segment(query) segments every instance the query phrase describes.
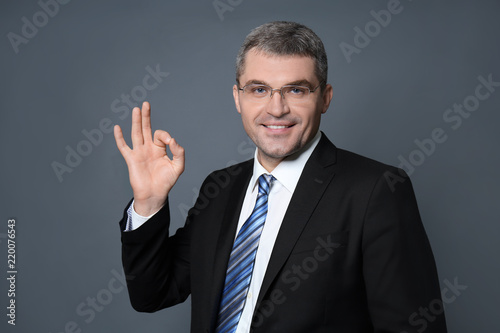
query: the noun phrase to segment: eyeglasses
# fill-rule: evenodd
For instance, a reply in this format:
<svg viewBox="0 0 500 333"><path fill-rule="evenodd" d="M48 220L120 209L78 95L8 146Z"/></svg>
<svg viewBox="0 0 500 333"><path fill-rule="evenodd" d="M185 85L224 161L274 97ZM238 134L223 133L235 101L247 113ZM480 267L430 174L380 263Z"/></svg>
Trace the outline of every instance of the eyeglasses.
<svg viewBox="0 0 500 333"><path fill-rule="evenodd" d="M304 86L294 85L286 85L278 89L274 89L269 86L262 84L250 84L238 89L244 93L246 97L252 100L257 101L264 101L266 97L272 98L272 96L275 91L279 91L283 99L289 102L293 102L306 101L309 95L314 92L320 87L323 82L322 80L314 90Z"/></svg>

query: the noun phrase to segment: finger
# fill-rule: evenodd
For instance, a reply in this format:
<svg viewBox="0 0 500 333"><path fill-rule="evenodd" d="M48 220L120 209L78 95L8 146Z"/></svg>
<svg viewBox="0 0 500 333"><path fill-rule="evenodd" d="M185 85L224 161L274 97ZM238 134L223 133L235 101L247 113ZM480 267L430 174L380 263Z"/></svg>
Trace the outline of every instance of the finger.
<svg viewBox="0 0 500 333"><path fill-rule="evenodd" d="M150 117L151 108L150 104L146 101L145 101L142 106L142 130L143 138L144 142L151 142L152 138L151 121L151 115Z"/></svg>
<svg viewBox="0 0 500 333"><path fill-rule="evenodd" d="M154 144L158 147L163 148L161 149L165 150L167 145L169 145L171 138L170 134L168 132L161 130L156 130L154 134Z"/></svg>
<svg viewBox="0 0 500 333"><path fill-rule="evenodd" d="M175 164L184 170L185 158L185 151L183 147L179 145L175 139L171 138L169 145L170 151L171 151L173 156L172 159L173 163Z"/></svg>
<svg viewBox="0 0 500 333"><path fill-rule="evenodd" d="M144 143L142 131L142 127L141 110L137 107L135 107L132 111L132 128L131 133L132 143L134 148L141 145Z"/></svg>
<svg viewBox="0 0 500 333"><path fill-rule="evenodd" d="M122 131L119 125L115 125L114 128L114 135L116 144L120 152L124 158L129 153L130 149L130 148L126 143L124 139Z"/></svg>

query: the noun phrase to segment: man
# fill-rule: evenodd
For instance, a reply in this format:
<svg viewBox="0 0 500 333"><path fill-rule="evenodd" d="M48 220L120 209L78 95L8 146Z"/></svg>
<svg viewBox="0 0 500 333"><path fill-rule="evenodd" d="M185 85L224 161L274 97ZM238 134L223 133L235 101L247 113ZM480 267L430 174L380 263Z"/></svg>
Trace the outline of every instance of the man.
<svg viewBox="0 0 500 333"><path fill-rule="evenodd" d="M247 37L237 57L236 82L232 90L236 107L241 116L245 130L257 147L254 159L211 173L200 188L200 197L188 214L186 224L171 237L168 232L169 222L168 194L184 169L184 149L165 131L156 131L152 140L149 103L133 110L132 129L133 150L126 145L119 125L115 127L116 142L127 163L134 196L121 221L123 262L132 306L139 311L152 312L179 303L192 296L191 332L417 332L446 332L444 316L421 317L413 315L433 302L442 305L434 260L419 214L411 183L403 171L337 148L319 130L321 115L327 111L332 97L332 87L327 82L327 60L322 42L309 28L293 22L272 22L254 29ZM171 160L166 154L167 145L173 154Z"/></svg>

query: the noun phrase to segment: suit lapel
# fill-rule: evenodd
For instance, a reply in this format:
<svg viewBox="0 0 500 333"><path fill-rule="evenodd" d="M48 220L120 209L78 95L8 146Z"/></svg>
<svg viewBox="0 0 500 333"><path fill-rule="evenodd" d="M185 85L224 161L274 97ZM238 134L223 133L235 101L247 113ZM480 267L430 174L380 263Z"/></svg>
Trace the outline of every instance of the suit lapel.
<svg viewBox="0 0 500 333"><path fill-rule="evenodd" d="M234 176L234 181L229 186L231 186L229 195L229 199L223 207L218 208L225 211L221 222L219 225L216 248L213 258L213 269L212 274L209 274L209 279L211 283L206 286L210 292L210 297L209 301L212 306L212 310L210 320L210 327L215 327L217 317L221 294L224 284L227 266L236 232L238 222L247 187L252 175L253 165L253 160L240 165L241 169L238 175Z"/></svg>
<svg viewBox="0 0 500 333"><path fill-rule="evenodd" d="M326 189L334 176L333 167L336 161L336 148L322 133L322 137L305 166L289 205L276 240L261 288L257 302L259 304L289 256L292 250Z"/></svg>

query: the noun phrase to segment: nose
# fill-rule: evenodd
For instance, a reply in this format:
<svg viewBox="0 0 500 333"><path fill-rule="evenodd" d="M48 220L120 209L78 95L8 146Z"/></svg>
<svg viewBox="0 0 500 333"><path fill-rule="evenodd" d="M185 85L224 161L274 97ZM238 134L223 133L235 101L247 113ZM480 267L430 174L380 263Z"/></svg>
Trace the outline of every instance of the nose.
<svg viewBox="0 0 500 333"><path fill-rule="evenodd" d="M283 97L281 89L273 89L271 92L270 99L267 105L267 113L268 113L278 118L290 112L290 110L286 102Z"/></svg>

